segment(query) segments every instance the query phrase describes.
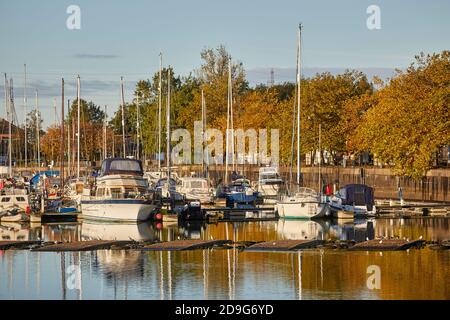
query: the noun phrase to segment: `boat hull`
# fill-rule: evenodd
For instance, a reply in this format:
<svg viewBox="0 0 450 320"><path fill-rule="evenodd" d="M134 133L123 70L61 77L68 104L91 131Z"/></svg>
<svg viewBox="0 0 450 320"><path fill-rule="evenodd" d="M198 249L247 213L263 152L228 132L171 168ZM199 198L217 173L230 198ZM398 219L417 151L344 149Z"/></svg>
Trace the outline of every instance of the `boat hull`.
<svg viewBox="0 0 450 320"><path fill-rule="evenodd" d="M140 200L82 200L81 203L83 218L95 220L127 222L138 221L146 221L151 220L158 209L158 206L149 202Z"/></svg>
<svg viewBox="0 0 450 320"><path fill-rule="evenodd" d="M333 203L330 206L333 217L340 218L348 218L361 217L365 217L376 213L376 211L375 207L370 211L368 210L366 206L358 206L344 205Z"/></svg>
<svg viewBox="0 0 450 320"><path fill-rule="evenodd" d="M24 220L22 213L20 213L10 216L2 216L0 219L1 222L18 222Z"/></svg>
<svg viewBox="0 0 450 320"><path fill-rule="evenodd" d="M315 202L278 202L275 209L276 210L280 218L289 219L310 219L326 217L329 213L329 208L327 204Z"/></svg>

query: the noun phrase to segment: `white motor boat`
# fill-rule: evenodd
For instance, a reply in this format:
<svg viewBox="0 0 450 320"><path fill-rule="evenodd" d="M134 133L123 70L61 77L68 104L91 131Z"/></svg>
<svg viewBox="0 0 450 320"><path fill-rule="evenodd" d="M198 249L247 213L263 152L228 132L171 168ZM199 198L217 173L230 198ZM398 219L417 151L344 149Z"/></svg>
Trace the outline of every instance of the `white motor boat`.
<svg viewBox="0 0 450 320"><path fill-rule="evenodd" d="M352 218L355 216L365 216L376 213L376 208L374 204L374 189L368 186L361 184L349 184L342 188L332 196L329 202L332 214L336 217L343 218L347 216Z"/></svg>
<svg viewBox="0 0 450 320"><path fill-rule="evenodd" d="M6 192L6 194L2 195L0 195L0 211L14 208L18 208L22 211L27 212L29 212L30 208L29 201L29 196L26 192L26 190L21 189L19 190L15 190L10 192Z"/></svg>
<svg viewBox="0 0 450 320"><path fill-rule="evenodd" d="M301 187L295 194L291 195L283 196L281 200L275 205L275 210L278 214L280 218L291 219L308 219L319 218L328 216L330 212L328 204L322 201L320 195L313 189Z"/></svg>
<svg viewBox="0 0 450 320"><path fill-rule="evenodd" d="M81 201L81 195L82 197L84 187L87 183L86 179L85 178L84 178L77 179L70 179L66 184L64 190L64 196L71 199L71 200L75 201L79 204Z"/></svg>
<svg viewBox="0 0 450 320"><path fill-rule="evenodd" d="M167 201L171 200L172 201L184 201L184 195L178 192L177 190L177 186L178 182L176 179L172 178L168 179L169 178L165 177L163 178L162 178L155 184L154 189L155 191L160 193L163 199L163 200Z"/></svg>
<svg viewBox="0 0 450 320"><path fill-rule="evenodd" d="M160 201L154 192L150 191L147 179L143 177L142 163L138 160L119 158L107 159L103 161L100 173L92 189L84 189L81 201L81 206L83 217L89 219L112 221L144 221L152 219L154 214L160 209Z"/></svg>
<svg viewBox="0 0 450 320"><path fill-rule="evenodd" d="M208 180L205 178L185 177L180 179L177 185L177 191L180 193L185 195L186 200L190 201L191 200L199 200L203 204L208 204L213 203L214 199L213 194L213 190L209 186Z"/></svg>
<svg viewBox="0 0 450 320"><path fill-rule="evenodd" d="M273 167L264 167L259 169L259 176L257 184L257 191L261 194L263 198L265 203L272 203L272 204L276 203L284 183L279 174L277 168Z"/></svg>

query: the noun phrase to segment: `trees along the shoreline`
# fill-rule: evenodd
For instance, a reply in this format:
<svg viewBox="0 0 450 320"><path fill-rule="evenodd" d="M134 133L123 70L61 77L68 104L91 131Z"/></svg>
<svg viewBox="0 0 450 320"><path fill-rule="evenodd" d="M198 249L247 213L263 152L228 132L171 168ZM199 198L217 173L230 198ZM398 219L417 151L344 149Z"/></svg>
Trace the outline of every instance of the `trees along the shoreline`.
<svg viewBox="0 0 450 320"><path fill-rule="evenodd" d="M392 164L397 174L418 178L423 177L432 166L434 154L442 147L450 144L450 51L445 51L439 54L416 56L416 61L404 72L400 72L383 88L375 93L378 103L369 109L357 129L356 141L360 150L368 150L382 162Z"/></svg>

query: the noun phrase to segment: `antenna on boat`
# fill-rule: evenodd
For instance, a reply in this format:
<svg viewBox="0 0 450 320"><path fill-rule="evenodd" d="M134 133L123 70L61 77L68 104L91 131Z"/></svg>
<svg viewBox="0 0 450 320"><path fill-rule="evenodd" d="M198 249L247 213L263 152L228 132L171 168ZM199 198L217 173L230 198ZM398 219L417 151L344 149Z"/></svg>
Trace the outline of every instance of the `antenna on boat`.
<svg viewBox="0 0 450 320"><path fill-rule="evenodd" d="M80 114L81 100L80 95L81 97L81 90L80 77L78 74L77 79L77 135L77 181L79 181L80 175Z"/></svg>
<svg viewBox="0 0 450 320"><path fill-rule="evenodd" d="M122 122L122 131L123 149L123 156L125 159L126 155L126 147L125 130L124 105L125 104L124 99L124 90L123 81L123 77L121 77L121 104Z"/></svg>
<svg viewBox="0 0 450 320"><path fill-rule="evenodd" d="M300 107L301 83L301 33L303 27L301 23L299 25L298 33L297 56L297 113L297 184L300 185L301 179L301 165L300 144L300 123L301 111Z"/></svg>

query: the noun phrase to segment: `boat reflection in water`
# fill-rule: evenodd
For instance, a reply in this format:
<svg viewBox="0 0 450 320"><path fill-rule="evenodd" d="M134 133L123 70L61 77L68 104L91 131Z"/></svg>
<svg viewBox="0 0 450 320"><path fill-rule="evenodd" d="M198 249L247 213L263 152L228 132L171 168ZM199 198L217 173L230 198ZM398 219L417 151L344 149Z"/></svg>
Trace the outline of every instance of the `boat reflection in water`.
<svg viewBox="0 0 450 320"><path fill-rule="evenodd" d="M280 238L280 239L293 240L316 239L324 239L324 236L326 228L320 222L311 220L286 220L282 219L278 221L277 228L277 232Z"/></svg>
<svg viewBox="0 0 450 320"><path fill-rule="evenodd" d="M375 238L375 233L374 226L376 222L373 220L368 220L364 219L360 220L350 220L341 219L337 220L279 220L277 224L277 232L280 239L293 240L315 239L324 240L352 240L358 242L366 241L367 239L371 240Z"/></svg>
<svg viewBox="0 0 450 320"><path fill-rule="evenodd" d="M31 240L30 237L30 231L28 228L24 228L20 223L14 222L1 222L0 225L0 241L26 241Z"/></svg>
<svg viewBox="0 0 450 320"><path fill-rule="evenodd" d="M109 223L86 221L81 225L81 236L82 240L122 240L127 241L131 240L138 241L152 241L157 240L157 234L154 225L148 222L138 223Z"/></svg>
<svg viewBox="0 0 450 320"><path fill-rule="evenodd" d="M0 299L246 299L392 299L449 299L449 289L450 256L447 251L427 248L418 250L383 252L351 252L347 250L317 249L292 252L260 252L242 251L235 248L227 250L210 249L187 251L104 250L80 252L43 252L24 250L12 250L0 251ZM73 239L83 240L100 238L124 240L135 239L152 239L164 241L193 238L239 241L267 241L279 239L345 239L358 241L373 236L423 237L431 240L440 237L448 237L450 230L448 219L404 219L388 219L352 221L277 221L244 223L190 224L175 226L145 224L133 225L92 223L43 225L35 228L25 225L20 227L25 237L50 241ZM367 267L371 265L378 265L383 273L381 290L369 290L366 285Z"/></svg>
<svg viewBox="0 0 450 320"><path fill-rule="evenodd" d="M330 225L329 238L333 239L344 240L352 240L358 242L362 242L367 240L371 240L375 238L375 231L374 227L376 223L375 219L357 219L349 221L346 219L338 219L332 221Z"/></svg>

